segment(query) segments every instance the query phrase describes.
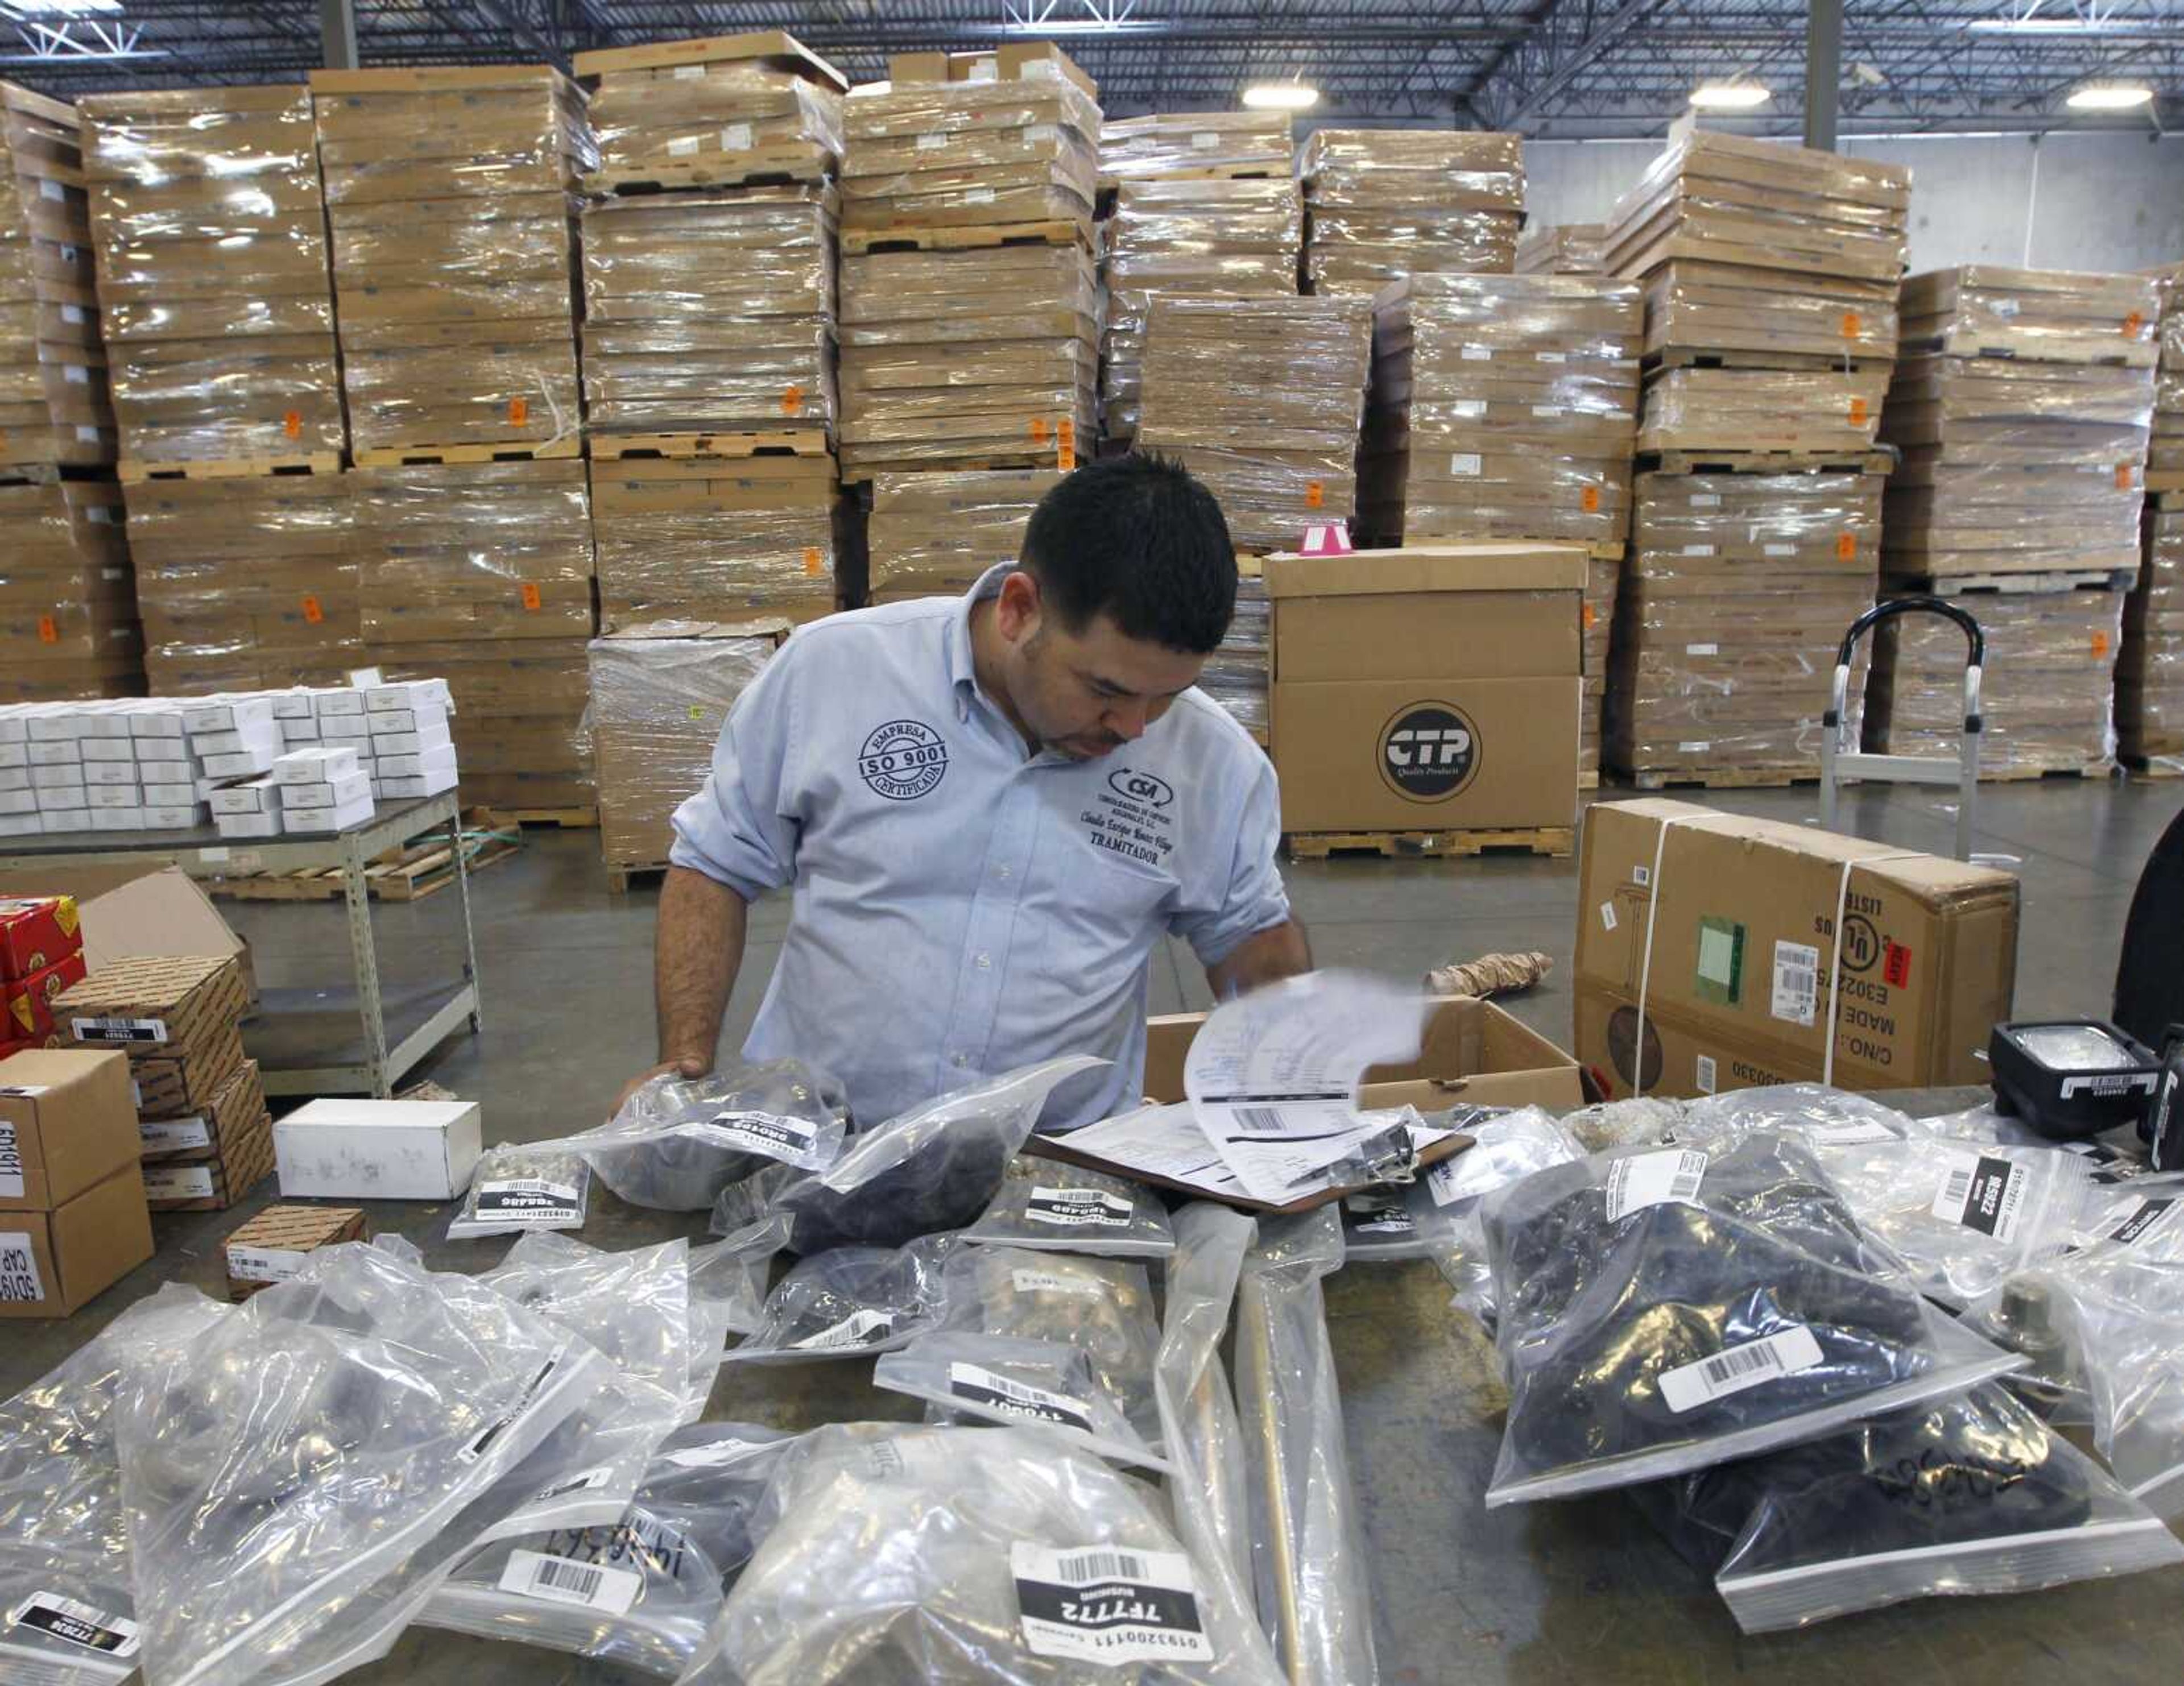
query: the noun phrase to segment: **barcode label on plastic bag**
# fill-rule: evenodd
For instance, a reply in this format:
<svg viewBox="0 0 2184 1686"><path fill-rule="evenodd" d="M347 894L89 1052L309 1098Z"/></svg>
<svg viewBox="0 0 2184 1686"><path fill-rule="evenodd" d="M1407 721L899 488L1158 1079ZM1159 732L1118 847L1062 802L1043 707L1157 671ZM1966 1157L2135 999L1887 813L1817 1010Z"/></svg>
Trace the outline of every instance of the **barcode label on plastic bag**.
<svg viewBox="0 0 2184 1686"><path fill-rule="evenodd" d="M1408 1237L1415 1233L1415 1225L1405 1205L1384 1197L1368 1194L1349 1196L1344 1202L1346 1213L1356 1215L1349 1227L1362 1233Z"/></svg>
<svg viewBox="0 0 2184 1686"><path fill-rule="evenodd" d="M952 1361L949 1367L949 1392L954 1397L1011 1417L1071 1427L1088 1433L1093 1430L1088 1406L1081 1400L1014 1381L976 1365Z"/></svg>
<svg viewBox="0 0 2184 1686"><path fill-rule="evenodd" d="M71 1022L72 1033L78 1041L122 1044L164 1044L169 1039L169 1029L164 1021L155 1018L100 1017L74 1017Z"/></svg>
<svg viewBox="0 0 2184 1686"><path fill-rule="evenodd" d="M7 1624L117 1658L132 1657L139 1650L138 1628L132 1621L49 1592L41 1591L20 1602L8 1611Z"/></svg>
<svg viewBox="0 0 2184 1686"><path fill-rule="evenodd" d="M1617 1160L1610 1166L1607 1183L1607 1216L1610 1223L1649 1206L1673 1201L1695 1204L1708 1161L1708 1154L1696 1150L1667 1149L1635 1155Z"/></svg>
<svg viewBox="0 0 2184 1686"><path fill-rule="evenodd" d="M271 1283L291 1280L300 1272L309 1255L301 1250L230 1245L226 1250L227 1271L232 1280Z"/></svg>
<svg viewBox="0 0 2184 1686"><path fill-rule="evenodd" d="M519 1550L512 1551L499 1580L499 1589L526 1597L606 1611L617 1616L628 1613L642 1588L642 1577L634 1572Z"/></svg>
<svg viewBox="0 0 2184 1686"><path fill-rule="evenodd" d="M1770 1011L1774 1018L1809 1028L1815 1021L1819 955L1818 947L1778 941L1774 943L1772 991Z"/></svg>
<svg viewBox="0 0 2184 1686"><path fill-rule="evenodd" d="M2133 1245L2164 1222L2177 1203L2172 1197L2143 1200L2135 1213L2121 1226L2111 1232L2109 1238L2126 1245Z"/></svg>
<svg viewBox="0 0 2184 1686"><path fill-rule="evenodd" d="M1211 1661L1215 1654L1200 1611L1190 1561L1183 1553L1134 1551L1106 1548L1066 1552L1020 1541L1011 1547L1011 1561L1025 1643L1034 1654L1097 1664L1171 1660Z"/></svg>
<svg viewBox="0 0 2184 1686"><path fill-rule="evenodd" d="M20 1198L24 1195L25 1185L23 1162L14 1125L10 1122L0 1121L0 1198Z"/></svg>
<svg viewBox="0 0 2184 1686"><path fill-rule="evenodd" d="M456 1454L460 1462L471 1463L480 1458L500 1438L506 1430L528 1412L566 1355L566 1346L557 1346L540 1366L517 1399L493 1422L484 1428Z"/></svg>
<svg viewBox="0 0 2184 1686"><path fill-rule="evenodd" d="M1103 1296L1104 1290L1098 1280L1068 1277L1053 1271L1034 1269L1016 1269L1011 1271L1012 1288L1018 1293L1041 1292L1058 1293L1084 1298L1097 1299Z"/></svg>
<svg viewBox="0 0 2184 1686"><path fill-rule="evenodd" d="M29 1234L23 1233L0 1233L0 1304L36 1304L47 1298L37 1270Z"/></svg>
<svg viewBox="0 0 2184 1686"><path fill-rule="evenodd" d="M791 1155L811 1155L816 1145L818 1127L813 1122L767 1113L747 1111L725 1111L693 1127L692 1132L719 1143L778 1160Z"/></svg>
<svg viewBox="0 0 2184 1686"><path fill-rule="evenodd" d="M798 1349L821 1350L850 1348L874 1344L893 1332L894 1314L883 1310L861 1310L827 1327L790 1344Z"/></svg>
<svg viewBox="0 0 2184 1686"><path fill-rule="evenodd" d="M486 1181L479 1184L474 1203L474 1215L513 1226L550 1227L560 1224L582 1224L585 1214L579 1189L571 1185L538 1178L507 1178Z"/></svg>
<svg viewBox="0 0 2184 1686"><path fill-rule="evenodd" d="M1986 1155L1953 1155L1930 1209L1934 1216L1992 1236L2005 1244L2013 1240L2021 1221L2031 1173L2029 1166Z"/></svg>
<svg viewBox="0 0 2184 1686"><path fill-rule="evenodd" d="M1027 1200L1026 1216L1030 1221L1055 1225L1088 1225L1114 1227L1128 1227L1134 1210L1130 1201L1102 1190L1034 1186Z"/></svg>
<svg viewBox="0 0 2184 1686"><path fill-rule="evenodd" d="M1714 1356L1663 1372L1659 1378L1660 1393L1672 1411L1681 1414L1728 1395L1810 1368L1822 1362L1823 1354L1815 1337L1806 1327L1799 1327L1728 1349Z"/></svg>

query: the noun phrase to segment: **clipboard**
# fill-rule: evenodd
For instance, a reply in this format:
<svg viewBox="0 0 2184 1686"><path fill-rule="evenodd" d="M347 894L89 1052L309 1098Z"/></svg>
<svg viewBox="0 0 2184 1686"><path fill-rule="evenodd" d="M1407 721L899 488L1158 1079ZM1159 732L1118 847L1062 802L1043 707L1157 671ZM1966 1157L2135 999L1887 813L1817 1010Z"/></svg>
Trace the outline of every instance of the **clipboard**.
<svg viewBox="0 0 2184 1686"><path fill-rule="evenodd" d="M1241 1194L1220 1193L1191 1182L1145 1171L1128 1163L1070 1147L1067 1137L1034 1134L1024 1143L1023 1153L1101 1172L1123 1180L1177 1193L1192 1199L1211 1200L1249 1213L1287 1216L1314 1210L1328 1204L1384 1184L1368 1182L1319 1189L1284 1205L1260 1201ZM1474 1144L1474 1138L1460 1131L1418 1150L1416 1163L1421 1171L1455 1156Z"/></svg>

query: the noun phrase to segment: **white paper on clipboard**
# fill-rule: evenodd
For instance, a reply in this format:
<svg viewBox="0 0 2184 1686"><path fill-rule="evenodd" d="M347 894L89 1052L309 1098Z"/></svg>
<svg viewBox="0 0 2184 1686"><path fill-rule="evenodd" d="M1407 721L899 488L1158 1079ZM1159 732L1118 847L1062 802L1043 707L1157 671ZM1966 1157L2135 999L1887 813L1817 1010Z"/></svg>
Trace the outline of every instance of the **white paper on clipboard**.
<svg viewBox="0 0 2184 1686"><path fill-rule="evenodd" d="M1202 1025L1188 1051L1184 1084L1197 1125L1251 1198L1278 1205L1299 1198L1301 1183L1346 1157L1384 1127L1362 1118L1355 1103L1362 1075L1370 1066L1416 1059L1430 1001L1414 991L1363 973L1322 971L1290 979L1223 1004Z"/></svg>

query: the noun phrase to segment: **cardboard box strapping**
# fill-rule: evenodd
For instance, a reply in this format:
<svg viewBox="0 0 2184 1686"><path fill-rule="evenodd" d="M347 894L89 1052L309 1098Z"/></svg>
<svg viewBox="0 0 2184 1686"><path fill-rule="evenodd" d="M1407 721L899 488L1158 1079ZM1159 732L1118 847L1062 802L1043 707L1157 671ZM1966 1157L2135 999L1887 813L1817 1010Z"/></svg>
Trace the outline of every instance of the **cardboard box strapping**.
<svg viewBox="0 0 2184 1686"><path fill-rule="evenodd" d="M92 226L114 407L123 457L147 462L262 459L343 452L348 444L340 396L323 194L309 96L299 87L258 86L125 92L93 96L81 103Z"/></svg>
<svg viewBox="0 0 2184 1686"><path fill-rule="evenodd" d="M1524 181L1520 136L1485 131L1320 129L1309 136L1299 162L1310 217L1305 267L1311 292L1373 298L1390 281L1412 273L1507 273L1513 269L1523 213Z"/></svg>
<svg viewBox="0 0 2184 1686"><path fill-rule="evenodd" d="M573 68L592 85L589 114L604 172L617 173L722 162L822 170L832 167L842 149L842 97L847 85L838 71L790 37L775 31L580 53Z"/></svg>
<svg viewBox="0 0 2184 1686"><path fill-rule="evenodd" d="M1100 114L1095 99L1071 79L1057 77L1036 81L897 81L889 91L845 102L841 176L844 228L862 230L914 229L1053 220L1072 221L1089 236L1097 183Z"/></svg>
<svg viewBox="0 0 2184 1686"><path fill-rule="evenodd" d="M1516 264L1518 274L1603 275L1608 273L1605 259L1606 224L1534 225L1525 230L1519 241Z"/></svg>
<svg viewBox="0 0 2184 1686"><path fill-rule="evenodd" d="M644 632L594 640L589 647L593 726L598 766L602 853L609 865L657 865L667 860L674 810L704 784L728 710L771 659L779 641L776 636L744 636L692 626L689 636L651 636Z"/></svg>
<svg viewBox="0 0 2184 1686"><path fill-rule="evenodd" d="M1983 1055L1993 1025L2009 1017L2014 977L2020 889L2013 875L1792 824L1731 815L1678 800L1648 798L1593 805L1584 826L1575 965L1577 1056L1617 1099L1640 1092L1685 1097L1797 1081L1862 1091L1985 1082Z"/></svg>
<svg viewBox="0 0 2184 1686"><path fill-rule="evenodd" d="M1587 277L1425 275L1393 282L1375 302L1373 378L1361 459L1360 529L1380 543L1429 537L1518 537L1618 544L1627 532L1632 441L1639 388L1637 290L1629 283Z"/></svg>
<svg viewBox="0 0 2184 1686"><path fill-rule="evenodd" d="M593 459L589 465L603 631L613 632L658 618L731 622L760 614L804 620L834 610L843 517L833 459L824 455L741 459Z"/></svg>
<svg viewBox="0 0 2184 1686"><path fill-rule="evenodd" d="M869 583L874 592L961 594L994 564L1017 559L1030 514L1061 475L1048 469L976 472L880 475L874 480L868 527Z"/></svg>
<svg viewBox="0 0 2184 1686"><path fill-rule="evenodd" d="M1237 546L1263 550L1300 545L1308 522L1353 516L1356 498L1355 465L1371 350L1371 308L1357 298L1205 299L1159 296L1155 300L1145 360L1141 446L1178 456L1218 499Z"/></svg>
<svg viewBox="0 0 2184 1686"><path fill-rule="evenodd" d="M1293 171L1294 151L1291 114L1271 109L1158 114L1103 121L1099 136L1100 174L1104 182L1135 182L1217 170L1239 175L1262 171L1268 177L1288 179Z"/></svg>

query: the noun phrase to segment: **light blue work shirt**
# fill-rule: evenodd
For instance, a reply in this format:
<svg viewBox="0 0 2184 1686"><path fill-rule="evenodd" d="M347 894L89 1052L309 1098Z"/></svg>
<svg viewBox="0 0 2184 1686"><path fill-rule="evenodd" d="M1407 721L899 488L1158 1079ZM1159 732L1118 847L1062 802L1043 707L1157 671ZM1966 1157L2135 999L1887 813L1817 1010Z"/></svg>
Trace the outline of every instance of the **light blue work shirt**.
<svg viewBox="0 0 2184 1686"><path fill-rule="evenodd" d="M791 924L744 1054L753 1060L797 1055L840 1078L863 1127L939 1095L1050 1056L1090 1053L1115 1061L1057 1089L1044 1122L1060 1128L1110 1116L1141 1095L1149 958L1164 932L1182 934L1208 967L1289 915L1276 857L1279 826L1276 779L1268 759L1234 721L1193 687L1136 741L1090 762L1035 754L973 677L971 605L998 593L1008 564L989 570L963 598L927 598L837 615L798 630L729 711L705 785L677 809L671 859L754 899L769 888L794 886Z"/></svg>

